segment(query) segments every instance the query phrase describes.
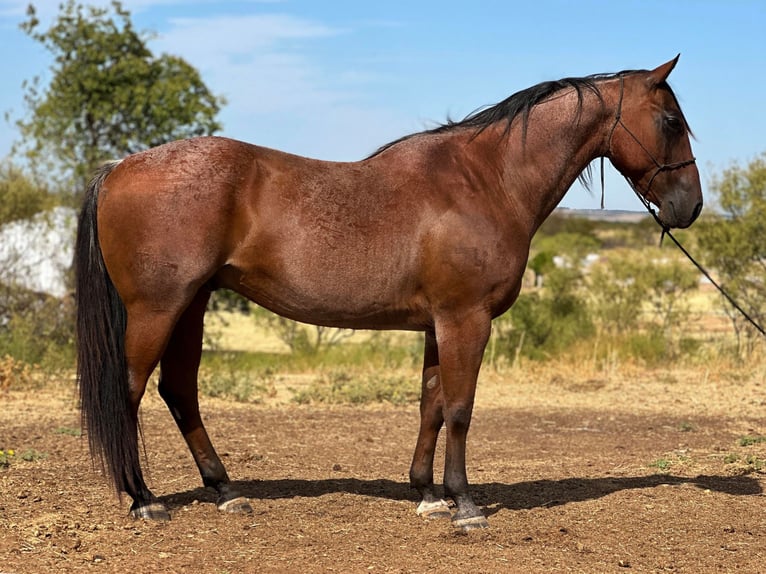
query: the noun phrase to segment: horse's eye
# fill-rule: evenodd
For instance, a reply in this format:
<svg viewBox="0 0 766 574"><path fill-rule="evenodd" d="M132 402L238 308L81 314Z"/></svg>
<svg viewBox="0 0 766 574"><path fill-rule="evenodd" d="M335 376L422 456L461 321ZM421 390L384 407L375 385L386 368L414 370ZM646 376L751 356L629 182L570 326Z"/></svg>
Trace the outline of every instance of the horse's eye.
<svg viewBox="0 0 766 574"><path fill-rule="evenodd" d="M678 117L673 115L665 115L664 120L665 126L671 130L677 132L683 131L683 124L682 120Z"/></svg>

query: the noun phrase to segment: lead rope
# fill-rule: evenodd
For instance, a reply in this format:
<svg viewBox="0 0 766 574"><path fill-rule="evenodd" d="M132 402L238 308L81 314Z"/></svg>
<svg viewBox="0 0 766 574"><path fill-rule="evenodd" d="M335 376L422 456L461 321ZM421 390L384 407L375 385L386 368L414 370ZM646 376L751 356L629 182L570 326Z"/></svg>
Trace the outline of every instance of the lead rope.
<svg viewBox="0 0 766 574"><path fill-rule="evenodd" d="M660 246L665 235L671 239L671 240L689 260L742 316L762 335L766 337L766 330L747 313L733 298L688 251L674 236L669 229L660 221L656 212L645 198L639 193L637 189L630 180L626 178L630 186L639 198L644 206L653 218L662 229L662 233L660 241Z"/></svg>

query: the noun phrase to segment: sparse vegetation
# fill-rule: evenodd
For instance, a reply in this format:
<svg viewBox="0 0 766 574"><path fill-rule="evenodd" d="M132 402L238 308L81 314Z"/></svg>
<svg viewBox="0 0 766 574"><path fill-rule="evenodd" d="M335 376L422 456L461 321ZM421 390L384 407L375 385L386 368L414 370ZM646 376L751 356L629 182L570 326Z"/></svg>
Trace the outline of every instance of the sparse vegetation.
<svg viewBox="0 0 766 574"><path fill-rule="evenodd" d="M35 449L27 449L18 454L18 458L26 462L36 462L44 460L48 458L48 454L43 452L38 451Z"/></svg>
<svg viewBox="0 0 766 574"><path fill-rule="evenodd" d="M15 450L11 449L0 449L0 469L6 468L10 466L12 461L15 456Z"/></svg>
<svg viewBox="0 0 766 574"><path fill-rule="evenodd" d="M754 445L762 443L766 443L766 436L751 436L747 435L749 436L744 436L739 439L739 445L745 447Z"/></svg>
<svg viewBox="0 0 766 574"><path fill-rule="evenodd" d="M322 375L307 388L296 393L293 400L299 404L313 403L346 404L387 403L397 405L412 403L418 401L420 391L418 382L409 376L390 374L373 374L355 375L339 369Z"/></svg>
<svg viewBox="0 0 766 574"><path fill-rule="evenodd" d="M692 432L696 430L696 426L692 423L687 421L683 421L679 426L679 430L682 432Z"/></svg>
<svg viewBox="0 0 766 574"><path fill-rule="evenodd" d="M666 472L670 469L673 464L669 459L665 458L660 458L650 463L649 466L657 469L662 472Z"/></svg>
<svg viewBox="0 0 766 574"><path fill-rule="evenodd" d="M198 380L200 393L209 397L225 398L240 402L261 403L264 398L274 394L274 382L269 369L262 370L243 367L241 359L239 361L237 355L232 353L220 353L207 361L205 366L200 370Z"/></svg>

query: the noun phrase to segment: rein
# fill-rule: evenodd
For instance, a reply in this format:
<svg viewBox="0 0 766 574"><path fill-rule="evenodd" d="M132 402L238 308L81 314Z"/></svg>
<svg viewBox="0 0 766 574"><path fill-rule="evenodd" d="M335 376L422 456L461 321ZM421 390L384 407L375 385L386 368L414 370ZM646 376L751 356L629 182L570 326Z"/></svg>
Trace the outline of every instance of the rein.
<svg viewBox="0 0 766 574"><path fill-rule="evenodd" d="M661 246L664 236L669 237L672 241L687 258L710 282L721 294L761 335L766 336L766 330L748 314L718 282L714 280L710 274L685 248L674 236L668 228L662 224L655 210L645 198L641 195L628 178L626 178L629 184L641 201L647 210L662 229L662 233L660 241Z"/></svg>
<svg viewBox="0 0 766 574"><path fill-rule="evenodd" d="M669 237L672 241L687 258L743 317L762 335L766 337L766 330L747 313L733 298L685 248L673 235L668 227L662 223L647 197L650 192L651 186L657 175L662 172L683 168L696 162L695 158L667 164L660 164L650 151L646 148L638 138L624 123L621 116L624 88L624 80L620 75L620 91L617 111L615 115L615 120L610 130L607 149L610 150L613 133L618 125L622 127L650 158L656 167L655 171L650 179L646 189L646 193L642 194L635 183L629 178L624 176L628 184L662 230L660 241L661 246L665 236ZM601 156L601 208L604 209L604 156Z"/></svg>

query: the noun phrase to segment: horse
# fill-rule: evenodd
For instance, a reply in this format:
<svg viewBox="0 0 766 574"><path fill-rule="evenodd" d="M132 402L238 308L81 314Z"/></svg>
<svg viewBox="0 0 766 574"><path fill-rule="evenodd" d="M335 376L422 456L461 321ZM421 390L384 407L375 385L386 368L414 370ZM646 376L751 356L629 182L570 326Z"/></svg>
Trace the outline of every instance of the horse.
<svg viewBox="0 0 766 574"><path fill-rule="evenodd" d="M207 434L199 412L197 373L202 350L203 318L211 292L225 287L284 317L310 324L355 329L423 331L424 337L419 429L410 470L410 484L419 494L418 515L448 519L463 531L487 527L489 522L471 498L466 470L466 439L471 421L477 378L493 320L510 308L519 293L533 235L578 177L588 176L593 160L608 158L646 203L657 207L657 219L665 229L687 227L697 219L703 204L700 180L690 144L691 131L667 80L679 56L652 70L634 70L543 82L466 116L388 143L363 160L352 162L319 161L222 137L201 137L167 143L101 166L88 186L79 216L75 249L77 370L82 421L93 461L99 461L120 497L126 492L132 499L131 516L144 519L169 520L168 508L146 486L139 459L138 410L149 376L159 364L159 390L195 460L205 486L215 490L219 510L245 514L253 509L230 479ZM433 475L434 454L441 427L447 428L442 498L437 495Z"/></svg>

